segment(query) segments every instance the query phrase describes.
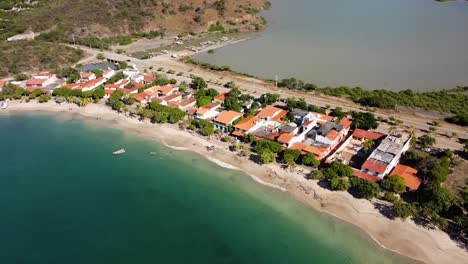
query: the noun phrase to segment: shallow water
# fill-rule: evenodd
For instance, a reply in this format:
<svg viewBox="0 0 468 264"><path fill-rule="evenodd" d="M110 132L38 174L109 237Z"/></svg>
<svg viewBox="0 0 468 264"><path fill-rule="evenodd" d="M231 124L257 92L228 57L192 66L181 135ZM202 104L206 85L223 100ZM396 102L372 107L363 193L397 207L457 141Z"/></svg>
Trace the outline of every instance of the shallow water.
<svg viewBox="0 0 468 264"><path fill-rule="evenodd" d="M2 140L0 186L0 263L114 263L246 263L409 263L407 260L383 250L354 228L335 219L316 212L290 198L288 194L258 184L238 171L224 169L194 154L172 150L155 143L138 139L132 134L88 124L78 119L38 115L22 115L12 117L0 116L0 136ZM122 147L128 151L123 155L115 156L110 153ZM151 151L158 155L147 155Z"/></svg>
<svg viewBox="0 0 468 264"><path fill-rule="evenodd" d="M213 54L199 54L194 58L220 65L229 65L238 71L251 73L260 77L274 79L277 74L279 78L294 77L315 83L320 86L359 86L369 89L388 89L393 90L412 89L424 91L445 88L452 88L458 85L468 85L468 1L449 1L442 3L431 0L291 0L272 0L273 6L271 10L263 13L269 22L268 28L257 38L220 49Z"/></svg>

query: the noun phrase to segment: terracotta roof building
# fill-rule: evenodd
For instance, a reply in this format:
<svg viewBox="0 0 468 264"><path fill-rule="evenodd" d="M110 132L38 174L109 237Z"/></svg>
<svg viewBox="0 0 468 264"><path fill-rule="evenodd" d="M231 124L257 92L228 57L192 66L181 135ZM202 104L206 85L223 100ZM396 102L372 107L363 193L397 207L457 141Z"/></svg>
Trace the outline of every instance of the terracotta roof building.
<svg viewBox="0 0 468 264"><path fill-rule="evenodd" d="M224 111L219 114L214 121L215 125L214 125L216 129L222 130L223 132L228 133L229 131L229 126L235 121L243 116L243 114L235 111Z"/></svg>
<svg viewBox="0 0 468 264"><path fill-rule="evenodd" d="M418 171L415 169L411 167L399 164L393 169L393 170L390 175L390 177L393 176L398 175L404 178L406 187L410 190L413 191L417 190L421 184L421 180L417 175Z"/></svg>
<svg viewBox="0 0 468 264"><path fill-rule="evenodd" d="M354 138L360 140L370 139L375 140L379 140L385 137L385 135L380 133L373 132L356 128L353 133L352 136Z"/></svg>
<svg viewBox="0 0 468 264"><path fill-rule="evenodd" d="M242 136L245 134L247 134L255 130L256 128L260 127L262 123L263 123L261 119L255 116L249 116L242 120L234 126L235 130L232 134L238 136Z"/></svg>
<svg viewBox="0 0 468 264"><path fill-rule="evenodd" d="M214 101L218 103L223 103L226 99L228 97L228 93L221 93L219 94L213 98Z"/></svg>
<svg viewBox="0 0 468 264"><path fill-rule="evenodd" d="M285 116L287 115L288 111L272 106L268 106L264 108L263 108L256 116L261 119L269 120L274 121L281 122L281 119Z"/></svg>

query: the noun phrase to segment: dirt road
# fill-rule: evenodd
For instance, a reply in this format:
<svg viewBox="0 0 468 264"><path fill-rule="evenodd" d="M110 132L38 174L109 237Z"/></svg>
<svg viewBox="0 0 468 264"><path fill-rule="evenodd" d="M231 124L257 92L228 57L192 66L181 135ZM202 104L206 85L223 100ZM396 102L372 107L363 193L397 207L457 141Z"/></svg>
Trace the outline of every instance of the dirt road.
<svg viewBox="0 0 468 264"><path fill-rule="evenodd" d="M102 53L106 57L129 62L135 64L138 68L142 70L146 69L151 72L162 66L166 71L171 69L177 74L167 75L180 81L190 82L189 76L192 74L202 77L209 82L211 87L216 88L222 91L227 90L221 85L216 85L216 83L221 84L232 81L239 85L244 92L256 96L266 93L278 93L283 98L293 97L305 99L307 103L323 107L329 106L330 108L339 107L346 111L363 111L365 108L348 100L340 98L327 96L313 92L305 93L306 92L284 89L279 89L269 83L259 79L242 76L228 72L221 72L211 71L187 64L173 58L169 55L158 56L146 60L142 60L131 57L124 54L118 54L112 51L101 51L85 47L79 47L95 58L98 53ZM378 117L387 118L394 117L402 121L404 127L416 129L416 133L420 135L427 131L429 127L428 123L434 120L422 115L411 109L405 109L405 111L391 111L379 109L373 113ZM444 122L441 122L441 126L437 128L437 134L433 135L437 140L437 146L457 150L463 147L454 137L453 140L451 134L456 133L459 138L468 138L468 129L455 125ZM87 58L79 63L88 62L93 59ZM184 72L183 76L176 76L180 72ZM154 70L148 70L151 66Z"/></svg>

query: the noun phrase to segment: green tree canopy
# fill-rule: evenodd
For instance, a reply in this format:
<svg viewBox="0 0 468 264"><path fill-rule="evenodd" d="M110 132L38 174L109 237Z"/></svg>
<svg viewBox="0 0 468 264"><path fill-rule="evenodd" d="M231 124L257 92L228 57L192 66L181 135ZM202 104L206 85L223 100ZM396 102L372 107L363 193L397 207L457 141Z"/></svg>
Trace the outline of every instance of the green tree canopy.
<svg viewBox="0 0 468 264"><path fill-rule="evenodd" d="M383 180L383 185L387 190L400 194L406 191L405 180L404 178L398 175L392 175L394 176L387 177L387 178Z"/></svg>

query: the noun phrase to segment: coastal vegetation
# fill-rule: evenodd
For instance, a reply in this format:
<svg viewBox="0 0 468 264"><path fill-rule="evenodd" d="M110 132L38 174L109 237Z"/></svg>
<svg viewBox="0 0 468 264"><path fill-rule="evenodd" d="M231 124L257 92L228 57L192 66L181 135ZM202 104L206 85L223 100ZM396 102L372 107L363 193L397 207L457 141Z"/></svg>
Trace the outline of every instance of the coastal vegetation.
<svg viewBox="0 0 468 264"><path fill-rule="evenodd" d="M410 218L421 224L431 227L438 227L451 233L455 230L459 236L457 240L463 239L468 223L466 212L467 208L468 188L464 188L458 196L445 188L444 184L452 173L455 155L450 151L429 152L437 139L427 135L412 138L411 147L403 156L399 163L415 168L422 183L418 190L409 192L406 188L405 179L399 176L386 176L380 184L355 177L352 167L338 161L323 164L312 154L304 154L298 150L285 148L275 141L264 139L258 140L255 135L246 133L241 139L245 144L236 143L231 147L242 156L246 156L260 164L279 163L285 168L294 168L301 165L312 170L304 177L321 181L321 186L336 191L347 191L357 198L371 199L382 199L391 203L386 209L392 212L388 217ZM171 108L155 102L135 106L133 96L117 90L105 101L112 109L156 123L180 124L178 127L196 131L203 136L215 136L228 143L231 139L223 136L222 131L216 129L210 121L193 119L185 121L186 113L178 108ZM92 102L99 102L105 95L102 85L93 91L85 92L63 88L55 89L51 95L37 89L29 93L24 89L9 83L3 88L0 99L21 99L27 96L26 100L33 100L37 98L38 102L47 102L53 95L57 103L69 102L84 106ZM329 109L306 104L303 99L290 98L284 101L286 109L298 108L310 111L314 110L340 118L351 117L354 128L374 129L379 125L379 121L371 112L345 112L339 108ZM224 85L231 90L226 94L232 100L226 100L223 106L227 109L242 109L243 102L252 102L251 109L244 114L251 115L260 108L277 103L281 99L279 94L266 93L254 98L249 95L244 95L235 83L229 82ZM195 97L199 106L210 104L218 93L214 88L208 88L208 84L202 77L192 76L191 87L195 93ZM148 86L169 84L174 81L161 77ZM75 78L76 70L65 68L60 71L64 76ZM369 139L362 144L366 152L370 151L376 143ZM117 73L114 81L119 80L121 76Z"/></svg>
<svg viewBox="0 0 468 264"><path fill-rule="evenodd" d="M455 115L447 120L449 122L464 125L468 115L467 95L468 87L461 87L425 92L416 92L409 89L397 92L388 90L367 90L360 87L356 87L352 88L344 86L338 87L325 87L321 88L314 84L302 81L295 78L288 78L278 81L277 85L281 88L309 92L316 92L331 96L349 99L366 107L387 109L410 108L428 110ZM192 64L208 70L230 72L244 76L251 77L256 77L250 74L236 72L231 67L226 65L220 66L196 60L190 57L186 57L182 60L186 63Z"/></svg>
<svg viewBox="0 0 468 264"><path fill-rule="evenodd" d="M57 71L63 67L78 62L84 55L84 51L57 44L35 40L33 41L7 42L0 41L0 77L20 74L24 72L50 70Z"/></svg>

